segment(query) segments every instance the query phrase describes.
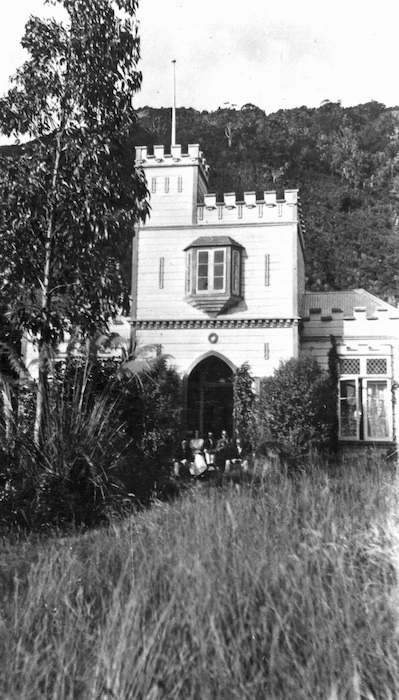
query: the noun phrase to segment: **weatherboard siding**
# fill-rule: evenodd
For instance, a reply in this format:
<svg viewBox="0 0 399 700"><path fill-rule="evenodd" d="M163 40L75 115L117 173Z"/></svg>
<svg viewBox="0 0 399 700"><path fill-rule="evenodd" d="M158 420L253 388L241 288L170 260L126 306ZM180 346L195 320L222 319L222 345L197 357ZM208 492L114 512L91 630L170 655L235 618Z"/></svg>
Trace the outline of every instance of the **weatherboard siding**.
<svg viewBox="0 0 399 700"><path fill-rule="evenodd" d="M270 226L250 228L227 227L221 233L232 238L243 246L242 267L242 286L243 302L232 308L220 318L240 315L241 318L257 317L278 318L283 317L290 318L298 316L297 293L297 274L294 256L296 251L292 235L295 227L288 224L281 226ZM206 237L208 230L204 227L193 227L162 229L147 227L139 230L137 285L137 319L177 319L182 318L193 319L206 318L206 314L184 302L185 291L186 259L185 248L197 238L199 233ZM265 285L265 255L269 255L269 284ZM163 285L160 289L159 277L160 261L163 257ZM209 229L209 236L215 234L214 229Z"/></svg>
<svg viewBox="0 0 399 700"><path fill-rule="evenodd" d="M148 344L161 345L161 351L170 355L170 363L176 367L181 374L185 374L190 370L193 363L209 352L215 352L226 358L237 367L246 362L250 363L252 373L257 377L268 376L278 367L281 360L286 360L296 354L297 341L296 336L296 328L256 328L249 331L248 328L220 328L212 329L198 328L190 329L165 329L137 330L137 340L140 346ZM215 344L210 343L209 336L215 332L218 338ZM268 359L265 359L265 344L268 344Z"/></svg>

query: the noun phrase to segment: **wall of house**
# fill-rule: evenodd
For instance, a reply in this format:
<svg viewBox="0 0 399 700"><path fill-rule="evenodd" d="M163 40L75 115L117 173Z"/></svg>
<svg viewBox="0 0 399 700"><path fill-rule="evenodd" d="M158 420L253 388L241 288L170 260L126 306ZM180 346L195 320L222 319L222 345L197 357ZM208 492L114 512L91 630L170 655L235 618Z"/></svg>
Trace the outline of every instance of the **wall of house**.
<svg viewBox="0 0 399 700"><path fill-rule="evenodd" d="M297 326L279 327L250 327L249 325L242 327L233 326L229 327L196 327L182 324L179 328L164 328L160 327L138 328L136 337L140 347L149 344L160 345L162 352L168 353L171 357L171 363L183 375L190 371L193 365L201 359L206 353L216 353L225 358L236 367L248 362L254 375L258 377L269 376L279 364L280 360L287 360L297 353ZM212 343L216 334L218 340Z"/></svg>
<svg viewBox="0 0 399 700"><path fill-rule="evenodd" d="M303 322L300 337L300 355L315 357L324 369L328 370L328 354L331 347L331 334L336 338L339 355L355 357L364 355L373 357L384 356L391 357L393 413L393 438L397 443L399 439L399 412L398 408L399 394L397 386L399 379L399 316L397 310L392 307L392 313L386 308L376 309L372 317L367 316L365 310L354 310L352 317L345 317L339 311L324 319L317 313L311 314L310 318Z"/></svg>
<svg viewBox="0 0 399 700"><path fill-rule="evenodd" d="M282 225L228 226L216 232L221 235L229 236L243 246L242 275L243 301L226 312L221 318L239 315L243 318L258 317L277 318L284 317L291 318L297 316L296 294L297 290L296 270L294 266L295 248L295 224L280 224ZM209 226L159 229L147 227L138 231L137 307L136 316L143 319L176 319L180 318L197 319L208 317L204 312L188 304L185 300L186 257L185 248L199 236L215 235L215 228ZM269 268L268 280L264 278L266 264ZM266 263L265 255L269 256Z"/></svg>

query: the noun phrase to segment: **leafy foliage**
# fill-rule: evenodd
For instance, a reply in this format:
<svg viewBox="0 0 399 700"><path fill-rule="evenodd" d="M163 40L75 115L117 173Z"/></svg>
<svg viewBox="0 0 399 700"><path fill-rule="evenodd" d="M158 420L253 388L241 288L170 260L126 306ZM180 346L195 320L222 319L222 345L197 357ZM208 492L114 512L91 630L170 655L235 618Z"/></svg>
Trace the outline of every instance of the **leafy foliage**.
<svg viewBox="0 0 399 700"><path fill-rule="evenodd" d="M265 439L272 439L288 446L296 457L304 457L313 449L317 450L331 447L336 411L336 405L330 379L327 373L323 372L314 358L291 359L283 362L271 377L264 378L261 383L259 414L260 427Z"/></svg>
<svg viewBox="0 0 399 700"><path fill-rule="evenodd" d="M124 303L127 291L122 262L129 252L135 223L146 217L146 188L143 172L134 170L133 152L126 150L126 140L136 120L131 98L141 85L141 73L135 69L139 56L139 42L134 17L137 0L55 0L63 7L67 19L64 24L31 16L22 43L29 56L14 78L15 85L0 102L0 130L7 135L27 135L34 140L18 149L3 151L0 157L0 249L1 292L7 300L12 325L37 335L39 346L39 378L37 426L39 432L47 384L49 347L78 325L84 335L104 327Z"/></svg>
<svg viewBox="0 0 399 700"><path fill-rule="evenodd" d="M338 450L338 441L339 427L338 412L339 390L340 364L336 338L332 334L330 337L331 347L328 353L328 369L330 381L330 400L329 402L331 414L331 448L334 453Z"/></svg>
<svg viewBox="0 0 399 700"><path fill-rule="evenodd" d="M124 416L126 420L128 433L132 439L134 450L143 458L152 462L162 460L178 442L181 425L182 405L181 380L176 370L168 365L168 359L164 356L158 356L150 369L141 379L140 383L129 382L125 387L125 397Z"/></svg>
<svg viewBox="0 0 399 700"><path fill-rule="evenodd" d="M233 376L233 420L236 434L245 439L249 444L248 446L254 446L256 430L256 396L253 389L254 379L250 372L249 364L246 362L237 368Z"/></svg>

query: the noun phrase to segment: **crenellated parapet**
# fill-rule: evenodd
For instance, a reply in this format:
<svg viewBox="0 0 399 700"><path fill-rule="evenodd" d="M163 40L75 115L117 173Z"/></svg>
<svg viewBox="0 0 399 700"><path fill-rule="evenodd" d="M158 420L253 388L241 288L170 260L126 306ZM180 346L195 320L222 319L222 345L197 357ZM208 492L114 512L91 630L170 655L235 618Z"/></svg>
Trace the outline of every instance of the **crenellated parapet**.
<svg viewBox="0 0 399 700"><path fill-rule="evenodd" d="M165 152L165 145L154 145L152 154L148 152L148 146L136 146L136 166L153 167L167 167L175 165L199 165L207 176L209 171L209 167L201 150L199 144L189 144L187 152L183 152L180 144L170 146L170 152Z"/></svg>
<svg viewBox="0 0 399 700"><path fill-rule="evenodd" d="M258 200L254 191L244 192L243 200L234 193L224 193L222 201L218 201L216 194L205 194L203 203L197 205L197 224L212 224L252 223L270 221L291 222L295 220L301 221L298 211L299 199L297 188L290 190L285 190L283 198L277 198L277 191L264 191L263 196Z"/></svg>

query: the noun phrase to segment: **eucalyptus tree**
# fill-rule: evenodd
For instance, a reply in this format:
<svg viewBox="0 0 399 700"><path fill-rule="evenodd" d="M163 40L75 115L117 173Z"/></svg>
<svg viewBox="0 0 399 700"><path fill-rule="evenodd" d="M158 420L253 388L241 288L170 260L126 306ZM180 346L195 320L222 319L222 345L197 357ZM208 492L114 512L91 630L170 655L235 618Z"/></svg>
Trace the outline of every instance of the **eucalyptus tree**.
<svg viewBox="0 0 399 700"><path fill-rule="evenodd" d="M9 136L29 138L29 142L0 153L0 272L2 297L7 299L12 324L36 338L39 351L39 371L35 433L36 443L40 439L51 351L64 334L78 327L84 337L104 327L119 309L126 291L122 276L122 260L127 257L135 224L147 215L146 186L143 171L134 169L134 154L125 146L135 120L133 96L140 88L142 76L137 69L140 47L136 18L137 0L48 0L47 4L60 6L64 18L60 21L30 16L21 44L29 56L14 77L11 89L0 101L0 131Z"/></svg>

